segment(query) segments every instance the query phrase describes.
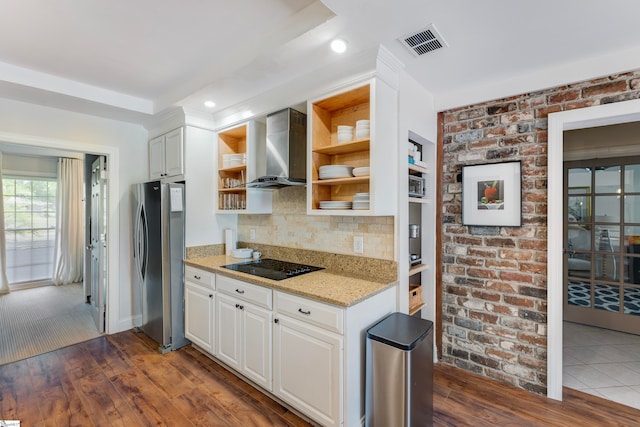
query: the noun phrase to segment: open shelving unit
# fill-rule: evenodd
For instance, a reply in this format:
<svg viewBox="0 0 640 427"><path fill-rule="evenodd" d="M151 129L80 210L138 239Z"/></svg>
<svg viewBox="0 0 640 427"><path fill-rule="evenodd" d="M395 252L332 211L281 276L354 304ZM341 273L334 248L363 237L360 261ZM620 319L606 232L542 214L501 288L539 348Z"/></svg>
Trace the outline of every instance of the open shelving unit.
<svg viewBox="0 0 640 427"><path fill-rule="evenodd" d="M218 132L217 168L218 172L217 199L217 213L271 213L271 192L267 190L247 188L246 184L264 172L259 169L264 167L260 159L264 158L264 154L266 143L265 128L264 124L256 121L249 122ZM246 155L246 160L244 164L225 165L224 156L229 154Z"/></svg>
<svg viewBox="0 0 640 427"><path fill-rule="evenodd" d="M420 229L418 236L412 237L409 233L409 253L417 255L418 259L412 263L410 260L408 273L409 281L409 304L408 315L416 315L425 305L423 292L422 273L429 270L429 265L425 259L424 244L423 240L424 236L424 221L423 208L430 206L430 201L427 196L426 185L428 170L426 167L420 166L409 162L407 167L409 183L409 194L407 198L408 206L408 223L418 227ZM422 144L416 141L410 140L409 145L416 146L421 158L423 150ZM414 185L410 184L413 180Z"/></svg>
<svg viewBox="0 0 640 427"><path fill-rule="evenodd" d="M361 86L312 103L310 108L311 114L310 120L311 124L311 192L310 211L319 211L320 201L352 201L355 193L369 193L370 187L370 177L350 177L319 180L319 168L326 165L347 165L355 168L370 166L370 138L366 138L338 144L337 135L337 125L350 125L355 127L356 121L361 120L370 120L370 84ZM341 215L346 211L339 210ZM359 215L364 212L358 211Z"/></svg>

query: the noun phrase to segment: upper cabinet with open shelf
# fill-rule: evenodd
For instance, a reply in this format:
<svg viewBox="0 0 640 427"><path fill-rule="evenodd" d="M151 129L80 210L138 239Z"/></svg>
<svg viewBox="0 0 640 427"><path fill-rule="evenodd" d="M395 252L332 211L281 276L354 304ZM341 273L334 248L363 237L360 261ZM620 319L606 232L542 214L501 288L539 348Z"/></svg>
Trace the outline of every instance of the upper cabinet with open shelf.
<svg viewBox="0 0 640 427"><path fill-rule="evenodd" d="M311 215L393 215L397 208L396 188L397 184L397 92L381 80L374 78L321 98L308 101L308 157L307 212ZM369 120L369 134L355 131L352 138L338 138L338 126L350 126L356 129L357 125ZM347 168L326 168L329 166L346 166Z"/></svg>
<svg viewBox="0 0 640 427"><path fill-rule="evenodd" d="M247 188L246 183L264 174L265 166L265 124L254 120L218 133L218 155L217 164L218 176L217 195L218 199L217 211L221 213L272 213L271 191Z"/></svg>

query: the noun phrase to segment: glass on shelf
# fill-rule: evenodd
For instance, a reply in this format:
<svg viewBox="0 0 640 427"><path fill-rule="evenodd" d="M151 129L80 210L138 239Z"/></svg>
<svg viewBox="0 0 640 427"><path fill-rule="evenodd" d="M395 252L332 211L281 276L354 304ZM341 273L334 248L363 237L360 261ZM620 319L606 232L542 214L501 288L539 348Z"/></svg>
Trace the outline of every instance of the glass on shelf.
<svg viewBox="0 0 640 427"><path fill-rule="evenodd" d="M225 193L219 195L219 210L242 210L246 209L246 195L243 193Z"/></svg>

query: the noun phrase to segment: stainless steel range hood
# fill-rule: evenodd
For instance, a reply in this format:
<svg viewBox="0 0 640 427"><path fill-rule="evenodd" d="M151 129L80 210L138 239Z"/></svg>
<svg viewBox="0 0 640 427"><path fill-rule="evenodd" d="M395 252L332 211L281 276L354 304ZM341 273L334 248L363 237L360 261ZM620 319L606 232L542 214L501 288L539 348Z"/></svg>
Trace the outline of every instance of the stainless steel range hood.
<svg viewBox="0 0 640 427"><path fill-rule="evenodd" d="M268 115L266 122L266 174L248 183L246 187L257 188L277 189L286 186L306 186L306 115L291 108L288 108Z"/></svg>

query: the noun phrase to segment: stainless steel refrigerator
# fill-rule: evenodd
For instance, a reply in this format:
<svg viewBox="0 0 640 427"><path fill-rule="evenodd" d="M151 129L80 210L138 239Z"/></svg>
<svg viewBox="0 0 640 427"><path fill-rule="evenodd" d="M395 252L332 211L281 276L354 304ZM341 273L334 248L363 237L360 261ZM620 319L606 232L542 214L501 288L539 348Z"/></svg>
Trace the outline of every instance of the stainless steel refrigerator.
<svg viewBox="0 0 640 427"><path fill-rule="evenodd" d="M189 343L184 337L183 288L183 261L185 254L185 184L155 181L134 185L132 190L133 196L133 227L134 303L137 307L141 307L142 321L140 328L144 333L159 344L159 351L165 353L179 348Z"/></svg>

